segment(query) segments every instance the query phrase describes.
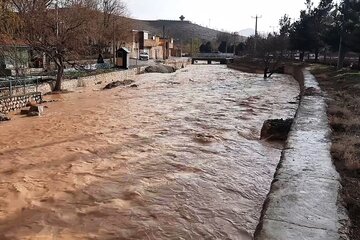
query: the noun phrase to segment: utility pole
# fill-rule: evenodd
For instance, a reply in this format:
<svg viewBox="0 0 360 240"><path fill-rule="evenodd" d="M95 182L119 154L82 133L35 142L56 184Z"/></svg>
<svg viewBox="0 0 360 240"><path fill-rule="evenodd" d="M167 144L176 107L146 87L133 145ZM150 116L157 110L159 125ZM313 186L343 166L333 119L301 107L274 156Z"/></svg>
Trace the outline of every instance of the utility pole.
<svg viewBox="0 0 360 240"><path fill-rule="evenodd" d="M235 56L236 52L236 38L237 34L235 31L233 34L234 38L233 39L233 53Z"/></svg>
<svg viewBox="0 0 360 240"><path fill-rule="evenodd" d="M346 20L347 22L348 8L348 1L350 0L345 0L344 3L344 15L341 17L343 18L342 21L340 33L339 46L337 64L337 68L339 71L342 67L343 69L343 61L345 53L345 52L343 44L344 39L343 39L345 31L344 27L345 23Z"/></svg>
<svg viewBox="0 0 360 240"><path fill-rule="evenodd" d="M257 48L258 31L258 19L263 17L261 16L255 15L257 16L251 18L255 18L255 37L254 41L255 39L254 44L254 54L256 54Z"/></svg>
<svg viewBox="0 0 360 240"><path fill-rule="evenodd" d="M180 40L180 57L184 56L183 55L183 43L181 38Z"/></svg>
<svg viewBox="0 0 360 240"><path fill-rule="evenodd" d="M193 46L194 41L193 40L193 36L191 39L191 56L194 57Z"/></svg>

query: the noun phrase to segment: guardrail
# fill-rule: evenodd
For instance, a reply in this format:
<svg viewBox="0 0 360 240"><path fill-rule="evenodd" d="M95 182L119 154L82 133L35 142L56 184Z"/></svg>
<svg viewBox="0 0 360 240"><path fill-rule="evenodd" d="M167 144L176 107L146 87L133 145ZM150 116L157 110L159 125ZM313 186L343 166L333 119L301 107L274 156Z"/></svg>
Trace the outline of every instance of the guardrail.
<svg viewBox="0 0 360 240"><path fill-rule="evenodd" d="M26 89L30 87L35 87L34 92L38 92L39 80L40 82L42 81L42 77L2 77L4 78L0 78L0 97L4 97L18 95L25 94L27 93Z"/></svg>

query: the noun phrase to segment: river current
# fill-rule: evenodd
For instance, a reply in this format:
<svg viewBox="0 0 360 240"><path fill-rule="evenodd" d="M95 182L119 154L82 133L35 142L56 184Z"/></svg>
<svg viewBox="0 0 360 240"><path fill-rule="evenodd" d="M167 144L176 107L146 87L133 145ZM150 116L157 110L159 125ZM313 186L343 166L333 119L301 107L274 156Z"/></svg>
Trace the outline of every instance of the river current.
<svg viewBox="0 0 360 240"><path fill-rule="evenodd" d="M262 123L269 118L293 118L297 107L294 103L299 92L298 83L291 77L279 74L265 81L260 75L243 73L218 65L193 65L172 74L139 74L136 79L137 88L126 87L100 91L100 86L85 89L80 87L75 93L46 96L45 99L58 99L58 102L47 103L44 116L31 118L14 115L11 122L0 124L0 239L135 239L248 239L254 232L281 153L282 144L272 144L259 140Z"/></svg>

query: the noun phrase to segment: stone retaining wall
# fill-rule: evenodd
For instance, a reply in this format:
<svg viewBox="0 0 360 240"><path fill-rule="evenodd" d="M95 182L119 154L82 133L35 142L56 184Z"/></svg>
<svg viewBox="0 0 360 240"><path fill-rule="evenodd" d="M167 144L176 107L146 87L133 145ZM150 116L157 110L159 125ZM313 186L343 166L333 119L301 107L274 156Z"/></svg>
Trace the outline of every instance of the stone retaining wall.
<svg viewBox="0 0 360 240"><path fill-rule="evenodd" d="M42 93L37 92L35 93L31 93L19 96L5 97L0 98L0 113L7 113L20 109L24 107L29 103L31 102L35 102L40 103L42 99L41 94Z"/></svg>
<svg viewBox="0 0 360 240"><path fill-rule="evenodd" d="M303 93L297 113L279 164L272 183L270 191L264 204L260 222L254 236L255 240L332 240L347 239L347 227L349 222L346 210L343 206L340 195L341 188L340 177L333 164L330 152L331 143L330 138L331 131L329 127L326 112L326 103L316 80L308 71L296 66L286 67L286 73L293 75L298 80ZM313 91L308 91L309 87Z"/></svg>
<svg viewBox="0 0 360 240"><path fill-rule="evenodd" d="M142 71L144 71L145 67L141 67L132 69L127 70L119 71L101 74L75 79L67 79L63 80L62 85L62 90L70 91L74 91L77 87L92 87L96 85L101 85L116 81L120 81L128 79L134 79L136 75ZM48 93L52 91L54 87L54 83L43 83L38 86L38 91L44 94Z"/></svg>

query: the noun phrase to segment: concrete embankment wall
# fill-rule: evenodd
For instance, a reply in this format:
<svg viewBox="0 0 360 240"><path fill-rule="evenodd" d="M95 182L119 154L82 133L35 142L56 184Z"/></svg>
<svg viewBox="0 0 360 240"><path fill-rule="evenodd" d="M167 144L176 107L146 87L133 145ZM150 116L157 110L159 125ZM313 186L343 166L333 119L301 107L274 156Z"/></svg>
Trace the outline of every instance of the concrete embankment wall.
<svg viewBox="0 0 360 240"><path fill-rule="evenodd" d="M285 69L286 73L294 76L301 86L302 96L296 116L278 167L262 212L261 219L254 236L255 240L333 240L346 239L348 220L347 213L341 202L340 192L341 190L340 177L333 164L330 152L331 143L330 138L331 131L329 127L326 112L326 104L315 77L300 67L292 66Z"/></svg>

